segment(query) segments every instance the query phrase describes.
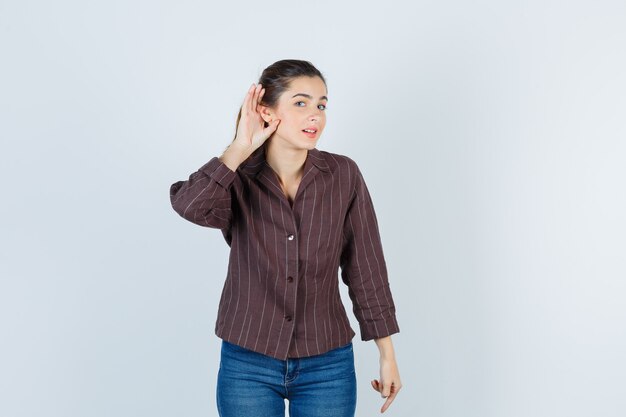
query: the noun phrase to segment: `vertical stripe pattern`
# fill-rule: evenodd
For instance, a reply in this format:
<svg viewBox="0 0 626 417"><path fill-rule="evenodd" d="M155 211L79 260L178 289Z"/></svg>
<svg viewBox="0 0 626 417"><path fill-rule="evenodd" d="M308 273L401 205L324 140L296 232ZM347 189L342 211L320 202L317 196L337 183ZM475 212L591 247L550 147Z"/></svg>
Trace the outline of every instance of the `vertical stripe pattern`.
<svg viewBox="0 0 626 417"><path fill-rule="evenodd" d="M170 199L173 209L184 219L201 226L220 229L230 249L229 261L215 324L215 334L226 341L278 359L303 357L320 354L349 343L356 334L352 329L339 293L339 269L342 282L347 285L362 341L383 337L399 332L395 306L390 287L374 206L363 176L355 161L346 156L313 148L307 152L302 178L292 205L283 192L277 175L265 161L265 143L233 172L215 156L183 181L177 181L170 186Z"/></svg>

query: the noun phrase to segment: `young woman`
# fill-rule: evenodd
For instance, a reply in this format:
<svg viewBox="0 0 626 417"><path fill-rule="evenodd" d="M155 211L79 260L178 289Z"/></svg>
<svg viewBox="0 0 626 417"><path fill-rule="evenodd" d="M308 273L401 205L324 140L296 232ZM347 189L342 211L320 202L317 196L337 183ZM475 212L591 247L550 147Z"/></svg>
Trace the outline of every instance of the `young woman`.
<svg viewBox="0 0 626 417"><path fill-rule="evenodd" d="M289 400L289 416L354 416L356 407L356 379L352 341L355 333L351 327L338 288L338 268L348 289L363 340L375 340L380 352L380 380L371 380L372 387L385 399L381 412L388 408L402 386L391 339L399 330L373 204L360 169L352 159L346 156L316 149L316 145L325 127L328 96L325 78L310 62L297 60L281 60L264 69L258 83L249 88L238 116L235 137L220 157L214 157L185 180L170 185L170 198L173 209L185 219L202 226L220 229L230 249L228 271L219 303L215 334L222 339L220 365L217 380L216 398L219 416L285 416L285 398Z"/></svg>

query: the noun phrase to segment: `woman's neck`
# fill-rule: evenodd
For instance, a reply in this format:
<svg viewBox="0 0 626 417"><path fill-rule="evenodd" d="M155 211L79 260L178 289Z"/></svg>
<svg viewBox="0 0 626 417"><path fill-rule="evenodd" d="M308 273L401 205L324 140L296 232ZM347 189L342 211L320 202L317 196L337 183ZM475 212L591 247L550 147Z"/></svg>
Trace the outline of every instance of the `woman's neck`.
<svg viewBox="0 0 626 417"><path fill-rule="evenodd" d="M283 184L295 182L300 180L303 174L303 169L308 153L308 149L296 149L289 146L285 146L283 142L273 137L267 140L265 151L265 157L267 162L277 175Z"/></svg>

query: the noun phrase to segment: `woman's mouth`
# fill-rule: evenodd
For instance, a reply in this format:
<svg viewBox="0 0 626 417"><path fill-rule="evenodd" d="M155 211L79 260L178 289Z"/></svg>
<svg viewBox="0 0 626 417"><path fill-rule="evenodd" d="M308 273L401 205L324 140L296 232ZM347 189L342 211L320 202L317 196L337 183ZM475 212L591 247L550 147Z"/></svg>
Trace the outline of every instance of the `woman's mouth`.
<svg viewBox="0 0 626 417"><path fill-rule="evenodd" d="M303 129L302 131L304 134L310 138L314 138L316 137L318 132L317 129Z"/></svg>

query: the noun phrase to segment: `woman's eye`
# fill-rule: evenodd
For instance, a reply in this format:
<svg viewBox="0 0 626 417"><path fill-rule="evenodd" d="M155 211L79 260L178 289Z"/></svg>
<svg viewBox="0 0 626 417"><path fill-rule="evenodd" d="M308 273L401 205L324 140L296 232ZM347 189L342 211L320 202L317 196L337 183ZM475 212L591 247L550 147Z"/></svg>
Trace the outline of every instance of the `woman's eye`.
<svg viewBox="0 0 626 417"><path fill-rule="evenodd" d="M298 104L303 103L304 105L304 101L297 101L294 103L297 107ZM321 104L319 105L323 107L322 110L326 110L326 106L325 104ZM298 107L300 107L299 105Z"/></svg>
<svg viewBox="0 0 626 417"><path fill-rule="evenodd" d="M326 105L320 104L322 105L320 105L317 107L321 106L324 108L321 110L326 110ZM304 103L303 101L299 101L294 104L298 105L300 103Z"/></svg>

